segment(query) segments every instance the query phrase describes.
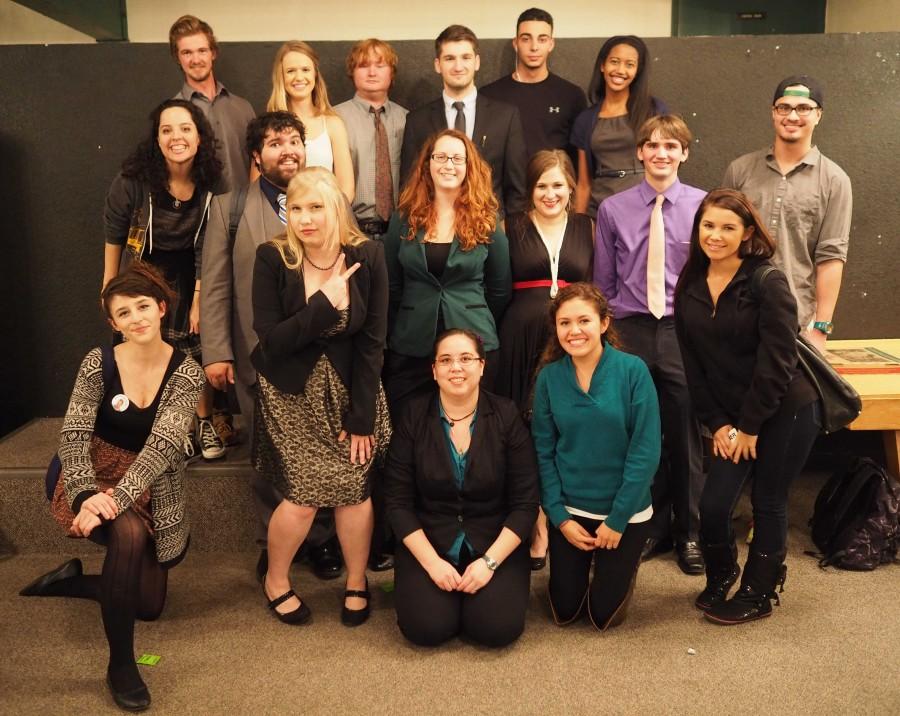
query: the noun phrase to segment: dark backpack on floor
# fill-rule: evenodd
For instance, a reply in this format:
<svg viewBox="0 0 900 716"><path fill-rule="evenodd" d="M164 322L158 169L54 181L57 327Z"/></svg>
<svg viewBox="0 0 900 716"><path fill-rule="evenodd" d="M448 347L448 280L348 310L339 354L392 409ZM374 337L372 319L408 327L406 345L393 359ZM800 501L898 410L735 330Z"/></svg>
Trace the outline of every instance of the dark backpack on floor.
<svg viewBox="0 0 900 716"><path fill-rule="evenodd" d="M831 565L848 570L867 571L896 560L900 538L900 485L894 477L873 460L866 458L853 458L847 467L836 471L818 494L810 524L813 542L820 551L820 567Z"/></svg>

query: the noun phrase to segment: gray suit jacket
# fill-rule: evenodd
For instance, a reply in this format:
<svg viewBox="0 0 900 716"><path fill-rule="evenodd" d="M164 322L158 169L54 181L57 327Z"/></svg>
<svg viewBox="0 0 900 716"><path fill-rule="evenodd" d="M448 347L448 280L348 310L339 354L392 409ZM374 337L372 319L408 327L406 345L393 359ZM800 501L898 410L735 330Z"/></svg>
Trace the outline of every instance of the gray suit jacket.
<svg viewBox="0 0 900 716"><path fill-rule="evenodd" d="M202 359L204 365L221 361L234 361L235 379L248 386L256 383L256 373L250 361L250 354L259 342L253 327L252 282L257 247L285 231L284 227L256 181L249 188L244 209L232 247L228 234L232 193L216 196L211 205L203 252L203 271L201 285L201 323Z"/></svg>

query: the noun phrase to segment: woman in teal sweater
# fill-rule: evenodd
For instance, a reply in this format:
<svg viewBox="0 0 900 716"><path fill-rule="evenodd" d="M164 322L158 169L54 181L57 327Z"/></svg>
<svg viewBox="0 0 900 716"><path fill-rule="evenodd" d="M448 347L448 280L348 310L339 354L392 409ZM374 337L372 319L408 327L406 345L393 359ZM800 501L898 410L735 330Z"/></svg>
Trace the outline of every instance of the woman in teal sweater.
<svg viewBox="0 0 900 716"><path fill-rule="evenodd" d="M657 396L647 367L641 359L617 350L608 305L600 290L588 283L576 283L563 288L550 305L550 320L554 329L542 360L544 365L536 381L532 430L539 463L543 508L554 528L549 531L550 601L556 623L562 626L578 618L587 602L588 615L596 628L603 630L622 622L631 595L652 512L650 488L660 457L661 432ZM595 579L589 581L592 563Z"/></svg>

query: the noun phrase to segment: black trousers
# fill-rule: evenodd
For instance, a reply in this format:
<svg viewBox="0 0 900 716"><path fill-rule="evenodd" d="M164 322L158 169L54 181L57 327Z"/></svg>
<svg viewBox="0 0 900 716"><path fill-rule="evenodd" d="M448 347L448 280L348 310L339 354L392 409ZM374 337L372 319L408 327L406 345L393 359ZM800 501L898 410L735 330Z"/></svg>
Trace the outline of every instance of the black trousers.
<svg viewBox="0 0 900 716"><path fill-rule="evenodd" d="M717 457L711 457L709 477L701 499L701 534L705 542L714 544L734 541L731 516L747 479L753 478L751 497L754 527L753 550L765 554L781 554L786 550L788 493L790 485L803 468L821 426L820 405L817 401L798 409L781 409L763 425L758 436L756 460L742 460L737 463Z"/></svg>
<svg viewBox="0 0 900 716"><path fill-rule="evenodd" d="M576 619L583 611L586 603L592 623L599 629L604 629L626 597L639 567L641 552L649 533L650 526L648 522L628 524L616 549L582 550L572 546L558 528L549 528L549 550L550 572L549 595L555 621L559 625L564 625ZM601 521L578 516L571 517L589 532L594 535ZM592 580L590 574L592 565L594 570Z"/></svg>
<svg viewBox="0 0 900 716"><path fill-rule="evenodd" d="M418 561L404 545L398 542L395 555L395 605L399 629L409 641L421 646L436 646L460 634L485 646L502 647L514 642L523 632L529 596L531 570L527 545L521 545L500 565L489 582L475 594L445 591L438 588ZM457 570L462 574L469 563L481 556L466 555L461 560Z"/></svg>
<svg viewBox="0 0 900 716"><path fill-rule="evenodd" d="M663 442L662 458L651 489L654 513L648 538L665 539L671 535L677 542L697 541L699 533L699 503L705 480L701 437L698 423L694 414L673 319L669 318L657 319L649 315L639 315L616 320L615 327L621 338L624 350L642 358L648 366L659 397Z"/></svg>

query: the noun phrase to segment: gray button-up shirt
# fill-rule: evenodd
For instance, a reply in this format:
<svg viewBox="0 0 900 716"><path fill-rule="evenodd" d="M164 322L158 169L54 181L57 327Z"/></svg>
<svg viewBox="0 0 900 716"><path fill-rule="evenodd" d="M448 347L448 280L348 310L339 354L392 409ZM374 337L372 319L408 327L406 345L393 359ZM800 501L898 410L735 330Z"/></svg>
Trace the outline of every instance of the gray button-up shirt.
<svg viewBox="0 0 900 716"><path fill-rule="evenodd" d="M799 326L805 327L816 318L816 264L835 259L846 262L852 211L852 195L850 179L839 166L812 147L798 165L784 176L775 159L773 147L741 156L729 165L722 182L723 186L741 191L752 201L776 243L776 252L772 261L785 272L798 305Z"/></svg>
<svg viewBox="0 0 900 716"><path fill-rule="evenodd" d="M219 143L218 156L223 165L223 181L220 187L216 187L216 193L223 193L249 184L250 159L246 151L246 126L256 115L251 105L244 99L229 92L220 81L216 81L216 95L211 102L206 95L193 89L186 81L181 90L175 97L192 103L201 109L209 122Z"/></svg>
<svg viewBox="0 0 900 716"><path fill-rule="evenodd" d="M344 121L348 133L351 156L356 180L356 190L353 206L354 215L359 219L378 219L375 208L375 128L373 115L369 110L372 104L356 95L351 99L338 105L334 108ZM381 116L386 128L391 164L391 169L395 206L399 195L400 155L408 110L390 100L384 104L385 111Z"/></svg>

